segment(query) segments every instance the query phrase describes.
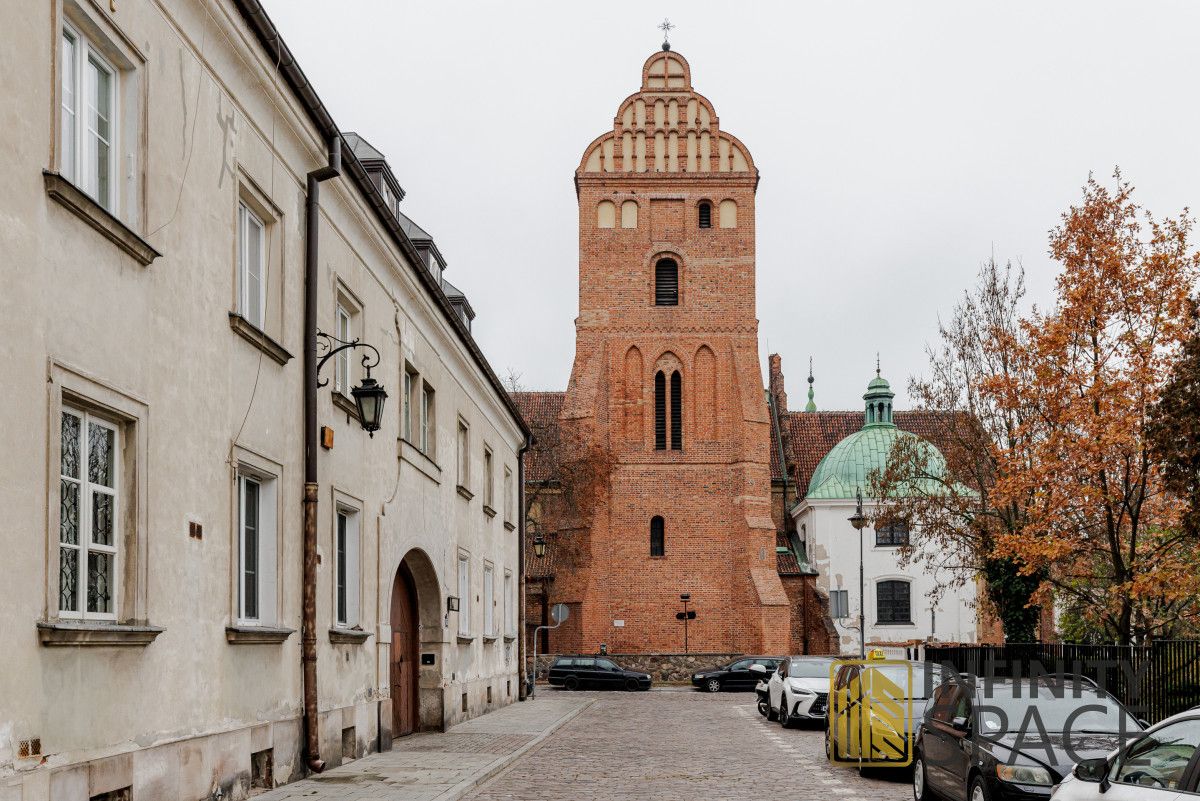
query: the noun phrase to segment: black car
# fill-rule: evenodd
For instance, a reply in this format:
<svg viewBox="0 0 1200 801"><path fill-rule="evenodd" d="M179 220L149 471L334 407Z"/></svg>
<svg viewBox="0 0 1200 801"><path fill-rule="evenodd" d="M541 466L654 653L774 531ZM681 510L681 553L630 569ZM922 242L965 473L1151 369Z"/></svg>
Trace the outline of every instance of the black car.
<svg viewBox="0 0 1200 801"><path fill-rule="evenodd" d="M549 684L571 690L583 688L604 689L647 690L651 688L652 678L648 673L623 669L607 657L595 656L558 656L552 664L548 673Z"/></svg>
<svg viewBox="0 0 1200 801"><path fill-rule="evenodd" d="M1089 680L1079 677L975 680L960 676L941 685L927 704L918 729L913 765L913 791L917 801L939 797L960 801L1029 801L1049 799L1053 786L1070 773L1075 762L1105 755L1142 731L1142 724L1131 712Z"/></svg>
<svg viewBox="0 0 1200 801"><path fill-rule="evenodd" d="M722 666L694 673L691 680L695 687L711 692L718 692L724 690L753 690L762 676L751 671L751 665L763 665L768 675L774 670L783 658L759 656L756 657L744 657Z"/></svg>

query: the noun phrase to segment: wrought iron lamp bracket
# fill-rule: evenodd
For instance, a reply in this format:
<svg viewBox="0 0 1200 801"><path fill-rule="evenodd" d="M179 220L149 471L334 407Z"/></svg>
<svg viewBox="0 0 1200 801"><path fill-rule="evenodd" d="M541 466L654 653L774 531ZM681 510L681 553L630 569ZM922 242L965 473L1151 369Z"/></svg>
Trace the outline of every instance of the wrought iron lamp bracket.
<svg viewBox="0 0 1200 801"><path fill-rule="evenodd" d="M374 346L356 339L349 341L345 341L318 330L316 334L318 352L321 356L316 369L318 377L322 368L326 362L340 352L357 348L369 349L372 353L363 353L361 363L366 372L366 378L370 378L372 369L380 364L381 358L378 350ZM328 386L329 379L318 380L317 384L318 388Z"/></svg>

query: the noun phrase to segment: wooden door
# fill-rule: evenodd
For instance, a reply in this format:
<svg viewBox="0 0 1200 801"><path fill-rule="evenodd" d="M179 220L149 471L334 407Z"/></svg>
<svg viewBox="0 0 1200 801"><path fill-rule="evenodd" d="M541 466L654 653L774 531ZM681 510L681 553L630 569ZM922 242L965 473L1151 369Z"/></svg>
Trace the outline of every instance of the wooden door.
<svg viewBox="0 0 1200 801"><path fill-rule="evenodd" d="M417 692L419 668L418 661L418 636L416 595L410 572L403 563L397 573L393 588L391 603L391 629L392 633L390 683L393 712L392 736L405 736L416 731L418 721Z"/></svg>

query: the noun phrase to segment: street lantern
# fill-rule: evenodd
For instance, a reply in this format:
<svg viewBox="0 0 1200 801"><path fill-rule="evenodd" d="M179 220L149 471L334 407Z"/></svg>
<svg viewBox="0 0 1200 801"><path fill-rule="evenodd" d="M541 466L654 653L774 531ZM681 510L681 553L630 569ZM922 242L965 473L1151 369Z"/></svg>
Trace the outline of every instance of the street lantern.
<svg viewBox="0 0 1200 801"><path fill-rule="evenodd" d="M370 376L370 370L368 367L367 374L360 385L352 388L351 393L354 399L362 428L373 438L373 433L380 428L384 405L387 395L385 389Z"/></svg>
<svg viewBox="0 0 1200 801"><path fill-rule="evenodd" d="M857 503L855 513L848 519L852 526L858 531L863 530L868 525L868 520L863 513L861 487L857 492Z"/></svg>
<svg viewBox="0 0 1200 801"><path fill-rule="evenodd" d="M546 541L540 532L535 534L533 545L536 558L540 558L544 557L546 549Z"/></svg>

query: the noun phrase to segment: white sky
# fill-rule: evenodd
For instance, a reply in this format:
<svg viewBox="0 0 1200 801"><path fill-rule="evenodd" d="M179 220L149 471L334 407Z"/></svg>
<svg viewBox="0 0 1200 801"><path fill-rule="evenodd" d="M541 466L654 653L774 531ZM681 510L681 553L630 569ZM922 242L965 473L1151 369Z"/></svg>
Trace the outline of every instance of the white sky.
<svg viewBox="0 0 1200 801"><path fill-rule="evenodd" d="M438 2L266 0L265 6L340 126L358 131L385 154L408 195L401 208L434 236L449 264L447 278L465 291L478 314L473 332L499 375L515 368L527 389L565 389L573 356L577 290L577 209L572 179L586 145L610 127L619 102L639 88L641 65L662 41L656 24L670 16L673 47L690 61L695 88L715 103L720 123L749 147L762 176L757 201L757 264L761 354L782 352L792 408L802 408L808 356L814 357L818 407L858 409L878 351L904 409L908 376L924 371L924 348L988 254L1025 263L1033 300L1045 306L1054 283L1046 236L1092 171L1106 179L1117 163L1138 188L1138 199L1162 217L1196 201L1199 186L1196 30L1200 30L1200 3L1178 2L757 2Z"/></svg>

